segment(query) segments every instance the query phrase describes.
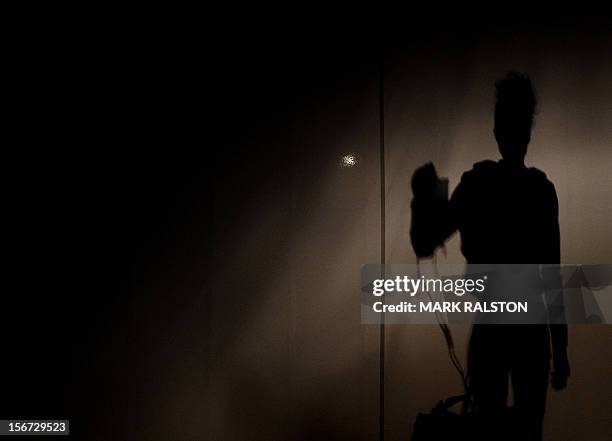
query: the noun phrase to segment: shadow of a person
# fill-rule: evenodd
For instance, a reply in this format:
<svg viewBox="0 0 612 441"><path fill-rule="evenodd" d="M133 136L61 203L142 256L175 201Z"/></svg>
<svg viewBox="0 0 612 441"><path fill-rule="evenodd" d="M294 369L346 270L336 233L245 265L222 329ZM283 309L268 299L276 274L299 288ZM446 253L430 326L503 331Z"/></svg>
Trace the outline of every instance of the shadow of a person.
<svg viewBox="0 0 612 441"><path fill-rule="evenodd" d="M471 170L465 172L449 201L441 200L435 193L441 182L431 162L415 171L412 181L413 189L411 239L415 253L420 257L428 257L458 229L461 236L461 250L469 264L513 263L560 264L560 236L558 218L558 202L554 186L540 169L526 167L524 161L530 139L536 104L536 99L530 79L525 75L512 72L496 83L496 97L494 133L502 159L496 162L488 160L476 163ZM469 381L476 411L487 424L487 438L495 439L509 428L496 424L498 416L506 413L509 381L511 377L514 396L514 407L521 439L541 440L552 348L553 370L551 381L552 387L557 390L565 388L570 371L567 355L567 327L563 323L524 325L474 325L469 345L468 362Z"/></svg>

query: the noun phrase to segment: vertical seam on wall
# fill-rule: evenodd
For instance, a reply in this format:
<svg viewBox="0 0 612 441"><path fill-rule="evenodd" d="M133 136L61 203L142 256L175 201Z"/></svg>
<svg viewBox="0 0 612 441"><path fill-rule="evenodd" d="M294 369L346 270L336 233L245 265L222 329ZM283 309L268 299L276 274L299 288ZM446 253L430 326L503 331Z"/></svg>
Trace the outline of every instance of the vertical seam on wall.
<svg viewBox="0 0 612 441"><path fill-rule="evenodd" d="M384 273L384 267L386 260L385 235L385 213L386 209L385 204L385 176L384 113L384 58L382 55L379 64L379 147L380 151L379 155L380 169L380 190L381 210L380 215L381 219L380 230L380 236L381 252L380 259L383 270L380 271ZM384 312L381 312L381 323L379 326L380 333L379 346L379 440L384 441L385 417L384 407L385 401L384 391L385 387L384 369L385 361L385 335Z"/></svg>

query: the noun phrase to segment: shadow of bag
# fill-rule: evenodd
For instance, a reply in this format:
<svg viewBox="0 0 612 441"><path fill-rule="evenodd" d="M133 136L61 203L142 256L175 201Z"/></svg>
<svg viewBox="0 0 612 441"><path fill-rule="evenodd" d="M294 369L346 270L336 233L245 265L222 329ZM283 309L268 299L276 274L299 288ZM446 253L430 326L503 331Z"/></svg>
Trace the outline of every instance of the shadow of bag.
<svg viewBox="0 0 612 441"><path fill-rule="evenodd" d="M429 414L421 413L418 414L413 430L412 441L452 440L454 441L468 439L473 440L475 433L474 415L465 412L455 413L449 409L459 403L465 404L466 399L465 395L457 395L449 398L443 401L439 401Z"/></svg>
<svg viewBox="0 0 612 441"><path fill-rule="evenodd" d="M488 441L492 440L503 441L522 439L521 430L525 428L525 423L515 408L508 407L494 414L485 415L468 411L472 408L470 400L464 395L457 395L443 401L439 401L429 414L419 413L413 429L412 441L438 441L442 440L461 441ZM450 409L461 402L463 407L459 413L454 412Z"/></svg>

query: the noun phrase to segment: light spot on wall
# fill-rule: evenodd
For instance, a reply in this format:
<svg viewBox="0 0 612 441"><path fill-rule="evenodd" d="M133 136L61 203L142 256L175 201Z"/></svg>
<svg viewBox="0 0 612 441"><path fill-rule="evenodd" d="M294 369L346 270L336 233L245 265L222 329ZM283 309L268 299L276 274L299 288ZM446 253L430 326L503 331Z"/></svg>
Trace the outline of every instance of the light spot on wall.
<svg viewBox="0 0 612 441"><path fill-rule="evenodd" d="M353 167L357 165L357 159L355 155L351 154L346 154L342 156L341 161L341 166L344 168L348 168Z"/></svg>

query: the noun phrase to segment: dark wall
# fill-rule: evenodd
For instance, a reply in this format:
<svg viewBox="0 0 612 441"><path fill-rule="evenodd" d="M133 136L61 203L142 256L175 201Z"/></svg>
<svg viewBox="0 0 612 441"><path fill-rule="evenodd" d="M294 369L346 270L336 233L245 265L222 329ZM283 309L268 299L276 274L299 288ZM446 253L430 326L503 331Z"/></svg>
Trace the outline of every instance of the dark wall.
<svg viewBox="0 0 612 441"><path fill-rule="evenodd" d="M16 69L20 95L10 122L22 135L7 154L10 280L16 282L6 291L2 324L9 351L2 368L5 379L3 415L24 418L67 417L77 439L267 439L376 439L379 435L379 327L360 325L358 297L360 265L381 261L380 130L384 123L386 261L398 264L415 261L408 239L410 174L422 163L432 159L453 185L472 162L497 156L492 136L493 81L512 68L530 72L542 101L528 161L549 173L560 197L563 261L610 263L609 207L612 189L605 166L610 163L612 77L610 32L600 22L581 20L501 22L447 19L428 22L415 13L401 20L382 21L382 29L355 24L347 31L328 32L340 22L332 20L324 27L265 26L260 22L241 31L206 32L203 44L185 28L170 38L149 33L114 40L100 38L84 43L70 34L55 42L32 42L37 69ZM408 438L415 415L459 389L437 327L386 327L384 404L386 439ZM610 432L609 331L606 327L572 328L569 341L574 373L568 391L550 397L546 431L548 439L600 438ZM339 162L346 153L357 157L357 166L343 169ZM448 261L461 260L456 239L448 246ZM466 343L468 329L454 329L459 346ZM384 116L379 112L382 77Z"/></svg>

